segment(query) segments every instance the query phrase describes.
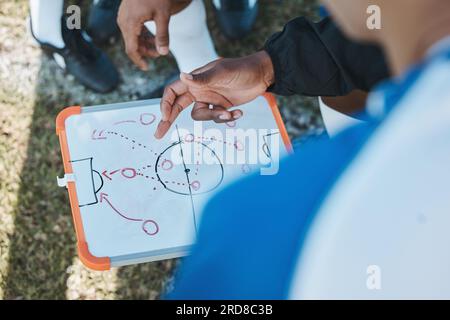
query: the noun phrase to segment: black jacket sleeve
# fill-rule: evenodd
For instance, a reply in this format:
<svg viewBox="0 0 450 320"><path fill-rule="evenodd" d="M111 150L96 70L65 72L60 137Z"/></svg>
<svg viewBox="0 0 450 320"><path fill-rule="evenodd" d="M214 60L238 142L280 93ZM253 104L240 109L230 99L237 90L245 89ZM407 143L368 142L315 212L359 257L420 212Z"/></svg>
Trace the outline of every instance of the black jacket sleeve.
<svg viewBox="0 0 450 320"><path fill-rule="evenodd" d="M372 45L356 43L346 38L336 25L329 17L315 24L302 16L291 21L285 26L283 31L275 34L266 42L264 49L270 56L274 67L275 75L275 84L268 89L272 92L281 95L289 95L298 94L312 96L340 96L348 94L351 90L358 89L368 91L379 82L389 77L389 73L383 53L379 47Z"/></svg>

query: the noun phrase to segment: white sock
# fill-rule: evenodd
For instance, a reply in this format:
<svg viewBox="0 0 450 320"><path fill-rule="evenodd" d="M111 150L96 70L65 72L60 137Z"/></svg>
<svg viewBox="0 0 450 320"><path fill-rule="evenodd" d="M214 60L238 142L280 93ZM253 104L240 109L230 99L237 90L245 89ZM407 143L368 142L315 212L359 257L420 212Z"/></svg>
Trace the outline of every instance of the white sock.
<svg viewBox="0 0 450 320"><path fill-rule="evenodd" d="M63 11L64 0L29 0L30 6L32 29L35 36L40 42L48 43L56 47L61 48L65 46L62 35L61 24L61 19Z"/></svg>
<svg viewBox="0 0 450 320"><path fill-rule="evenodd" d="M206 23L206 11L202 0L192 0L191 4L182 11L171 17L169 28L170 42L170 50L176 59L179 69L183 72L190 72L218 58L217 54ZM151 33L155 34L156 28L154 21L149 21L144 24Z"/></svg>

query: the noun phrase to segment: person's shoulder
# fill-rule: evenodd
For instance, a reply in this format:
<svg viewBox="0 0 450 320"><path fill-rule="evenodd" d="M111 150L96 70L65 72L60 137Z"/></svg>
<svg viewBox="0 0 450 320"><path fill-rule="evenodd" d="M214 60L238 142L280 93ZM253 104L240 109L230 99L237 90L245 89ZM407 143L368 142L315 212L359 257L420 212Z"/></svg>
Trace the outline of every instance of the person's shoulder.
<svg viewBox="0 0 450 320"><path fill-rule="evenodd" d="M235 183L224 189L211 200L204 210L196 245L182 270L177 289L172 298L187 297L192 298L211 297L211 292L215 293L214 298L283 298L287 293L290 273L294 266L302 239L322 201L340 174L355 155L373 129L369 124L350 129L332 140L323 138L302 145L296 154L281 162L278 174L271 176L263 176L255 175Z"/></svg>
<svg viewBox="0 0 450 320"><path fill-rule="evenodd" d="M287 209L291 207L299 208L298 200L311 201L318 192L324 192L331 186L369 138L378 124L372 123L363 123L344 131L333 139L324 136L313 138L298 147L294 155L288 157L281 161L278 173L271 176L267 176L256 174L250 177L236 182L227 187L215 196L206 207L203 224L207 225L212 220L219 219L223 222L227 219L234 219L235 215L250 214L256 210L262 210L259 212L265 212L279 208ZM227 210L227 215L222 213Z"/></svg>

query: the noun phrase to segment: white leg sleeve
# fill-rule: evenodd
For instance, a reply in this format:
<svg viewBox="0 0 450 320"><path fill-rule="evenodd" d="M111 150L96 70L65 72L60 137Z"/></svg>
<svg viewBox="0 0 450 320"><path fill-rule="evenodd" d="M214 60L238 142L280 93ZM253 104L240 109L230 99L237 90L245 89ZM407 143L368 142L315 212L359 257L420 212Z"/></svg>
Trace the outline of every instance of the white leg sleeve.
<svg viewBox="0 0 450 320"><path fill-rule="evenodd" d="M193 0L191 4L182 11L171 17L169 28L170 42L170 49L177 61L179 68L182 72L190 72L218 58L217 54L214 47L213 42L209 33L206 21L206 11L202 0ZM154 21L149 21L144 24L151 33L155 34L156 28Z"/></svg>
<svg viewBox="0 0 450 320"><path fill-rule="evenodd" d="M361 123L362 121L349 116L345 114L339 112L326 105L319 96L319 103L322 116L325 127L330 137L334 137L340 132L354 125Z"/></svg>
<svg viewBox="0 0 450 320"><path fill-rule="evenodd" d="M51 44L59 48L63 48L65 46L61 32L61 19L63 12L64 0L29 0L30 6L32 28L34 34L39 41Z"/></svg>

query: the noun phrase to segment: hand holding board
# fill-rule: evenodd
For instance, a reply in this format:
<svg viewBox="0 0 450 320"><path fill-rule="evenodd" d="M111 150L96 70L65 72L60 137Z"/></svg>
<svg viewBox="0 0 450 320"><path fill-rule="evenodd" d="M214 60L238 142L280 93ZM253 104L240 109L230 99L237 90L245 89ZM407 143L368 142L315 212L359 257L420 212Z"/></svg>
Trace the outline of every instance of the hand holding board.
<svg viewBox="0 0 450 320"><path fill-rule="evenodd" d="M230 163L224 160L223 149L233 150L237 157L248 154L248 147L245 140L229 139L225 131L232 129L266 130L260 151L269 161L273 151L269 139L281 147L282 154L290 150L290 143L273 96L259 98L241 107L245 114L238 122L225 124L201 123L202 131L197 130L200 123L192 121L188 109L181 115L164 139L158 141L152 136L159 121L159 100L142 101L120 104L91 107L71 107L62 111L57 119L57 134L59 135L66 176L57 183L68 188L77 237L79 256L83 263L91 269L106 270L112 267L171 258L186 255L194 241L202 208L214 192L235 179L258 171L260 164L249 161Z"/></svg>

